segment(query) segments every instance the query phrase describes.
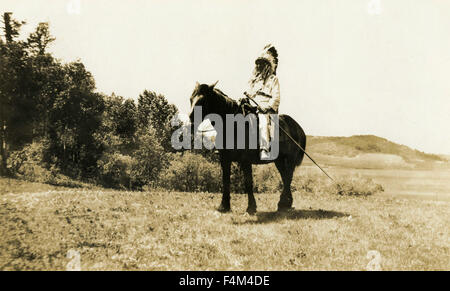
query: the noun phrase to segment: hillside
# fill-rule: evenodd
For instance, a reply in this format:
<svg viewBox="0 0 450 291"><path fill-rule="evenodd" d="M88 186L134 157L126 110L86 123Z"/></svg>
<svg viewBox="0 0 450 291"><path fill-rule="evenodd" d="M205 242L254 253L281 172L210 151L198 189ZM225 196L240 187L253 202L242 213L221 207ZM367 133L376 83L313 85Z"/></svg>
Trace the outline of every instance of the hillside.
<svg viewBox="0 0 450 291"><path fill-rule="evenodd" d="M357 135L348 137L334 137L308 136L307 141L307 151L325 165L346 166L361 168L375 168L396 167L405 168L432 167L446 165L448 164L448 160L441 156L433 154L429 154L407 147L407 146L395 143L383 138L372 135Z"/></svg>
<svg viewBox="0 0 450 291"><path fill-rule="evenodd" d="M448 161L450 162L450 155L440 155L440 156L443 160Z"/></svg>

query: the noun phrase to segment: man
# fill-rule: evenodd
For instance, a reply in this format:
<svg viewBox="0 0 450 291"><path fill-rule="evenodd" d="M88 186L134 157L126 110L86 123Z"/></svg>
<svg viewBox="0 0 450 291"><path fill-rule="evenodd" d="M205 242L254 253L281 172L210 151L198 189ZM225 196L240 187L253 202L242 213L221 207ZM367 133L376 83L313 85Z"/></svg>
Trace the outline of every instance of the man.
<svg viewBox="0 0 450 291"><path fill-rule="evenodd" d="M249 82L249 89L244 94L249 98L253 99L258 105L259 128L260 138L261 159L264 160L270 159L269 150L269 139L270 135L269 130L270 114L277 114L280 101L280 95L279 82L276 73L278 62L278 55L277 51L273 45L270 44L265 46L263 51L259 57L255 61L255 68L253 72L253 75Z"/></svg>

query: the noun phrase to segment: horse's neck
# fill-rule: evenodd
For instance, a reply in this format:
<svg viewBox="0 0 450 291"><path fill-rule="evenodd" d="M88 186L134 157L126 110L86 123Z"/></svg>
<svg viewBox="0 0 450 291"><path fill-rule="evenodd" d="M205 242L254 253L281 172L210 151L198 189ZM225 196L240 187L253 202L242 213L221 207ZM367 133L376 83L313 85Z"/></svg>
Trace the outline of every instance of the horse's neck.
<svg viewBox="0 0 450 291"><path fill-rule="evenodd" d="M216 99L215 105L217 113L221 115L231 114L235 114L238 113L239 107L239 106L236 101L230 98L220 91L214 91Z"/></svg>

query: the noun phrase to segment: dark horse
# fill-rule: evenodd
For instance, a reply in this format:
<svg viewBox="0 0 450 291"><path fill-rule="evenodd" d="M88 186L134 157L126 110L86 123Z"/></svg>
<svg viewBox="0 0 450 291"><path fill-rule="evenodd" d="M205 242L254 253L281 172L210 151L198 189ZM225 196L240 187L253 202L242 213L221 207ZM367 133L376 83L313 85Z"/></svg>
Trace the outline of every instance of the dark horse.
<svg viewBox="0 0 450 291"><path fill-rule="evenodd" d="M231 210L230 203L230 174L231 162L239 162L245 178L245 190L248 195L248 206L247 211L250 215L256 213L256 203L253 192L252 164L265 164L274 162L281 176L283 183L283 188L278 205L278 211L286 210L292 208L293 200L291 190L291 183L295 168L301 164L304 154L292 140L285 134L284 130L299 144L304 148L306 144L306 136L303 130L297 122L287 115L279 115L279 125L283 130L279 130L279 156L274 160L260 160L259 149L223 149L219 150L222 170L223 188L223 194L221 204L218 210L222 212L227 212ZM237 102L230 98L214 86L217 85L197 84L190 99L191 103L191 112L189 117L192 123L194 119L194 106L201 106L202 110L202 120L207 115L213 113L221 116L224 121L227 114L235 114L242 113L242 108ZM222 131L226 133L226 124L224 122ZM194 134L198 128L193 128ZM227 137L223 135L224 139Z"/></svg>

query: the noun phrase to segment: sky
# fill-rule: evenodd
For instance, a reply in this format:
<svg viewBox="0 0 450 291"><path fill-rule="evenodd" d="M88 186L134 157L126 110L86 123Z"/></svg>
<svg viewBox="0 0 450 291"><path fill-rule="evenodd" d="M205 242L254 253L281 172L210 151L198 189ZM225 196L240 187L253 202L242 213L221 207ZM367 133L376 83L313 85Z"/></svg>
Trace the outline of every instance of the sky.
<svg viewBox="0 0 450 291"><path fill-rule="evenodd" d="M38 22L49 22L51 32L56 39L49 49L56 57L66 62L80 59L95 78L98 91L135 99L146 89L163 94L183 112L189 111L189 98L197 82L212 83L219 80L217 87L234 99L242 97L254 66L255 59L267 43L273 43L279 51L279 64L277 74L280 82L281 98L280 113L291 115L309 135L334 136L348 136L358 134L373 134L429 153L450 154L450 0L293 0L289 1L241 0L155 0L151 1L89 0L1 0L0 12L11 11L16 19L28 21L21 31L26 35L34 30Z"/></svg>

